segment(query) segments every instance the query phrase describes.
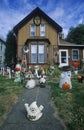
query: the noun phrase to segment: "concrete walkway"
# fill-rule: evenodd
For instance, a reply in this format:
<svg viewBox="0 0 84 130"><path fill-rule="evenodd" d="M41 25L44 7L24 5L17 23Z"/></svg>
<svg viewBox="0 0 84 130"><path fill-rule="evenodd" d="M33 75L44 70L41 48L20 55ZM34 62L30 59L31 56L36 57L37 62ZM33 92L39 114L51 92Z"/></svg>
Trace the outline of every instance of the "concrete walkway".
<svg viewBox="0 0 84 130"><path fill-rule="evenodd" d="M65 130L65 128L63 124L60 119L56 116L56 112L54 108L54 105L52 105L51 98L51 94L48 88L44 88L36 87L36 88L28 90L29 89L25 89L25 90L19 99L17 103L13 108L11 112L9 113L8 117L5 122L0 129L1 130ZM24 107L24 103L26 103L30 104L34 101L36 100L37 97L37 102L38 106L43 105L44 107L43 112L43 116L38 120L34 122L28 120L26 116L26 111Z"/></svg>

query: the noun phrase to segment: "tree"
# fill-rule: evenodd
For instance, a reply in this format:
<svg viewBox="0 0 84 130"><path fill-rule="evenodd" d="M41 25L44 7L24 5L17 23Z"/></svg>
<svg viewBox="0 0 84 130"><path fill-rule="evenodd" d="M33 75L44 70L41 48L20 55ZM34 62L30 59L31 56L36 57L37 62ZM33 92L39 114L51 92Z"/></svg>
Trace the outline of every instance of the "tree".
<svg viewBox="0 0 84 130"><path fill-rule="evenodd" d="M71 27L69 30L69 32L67 36L66 40L72 43L80 44L84 44L84 24L81 24L76 27L75 28Z"/></svg>
<svg viewBox="0 0 84 130"><path fill-rule="evenodd" d="M13 31L12 30L10 31L9 32L7 36L6 43L5 59L5 63L9 65L12 64L16 64L16 60L17 50L17 46L16 37Z"/></svg>

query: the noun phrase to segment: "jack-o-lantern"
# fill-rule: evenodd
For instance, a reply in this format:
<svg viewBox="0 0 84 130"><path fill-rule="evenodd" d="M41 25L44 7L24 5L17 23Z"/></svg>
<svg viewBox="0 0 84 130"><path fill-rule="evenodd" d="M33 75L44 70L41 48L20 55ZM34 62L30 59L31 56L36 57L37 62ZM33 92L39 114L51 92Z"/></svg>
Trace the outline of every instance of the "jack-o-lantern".
<svg viewBox="0 0 84 130"><path fill-rule="evenodd" d="M65 89L70 89L70 84L66 82L62 84L62 88Z"/></svg>

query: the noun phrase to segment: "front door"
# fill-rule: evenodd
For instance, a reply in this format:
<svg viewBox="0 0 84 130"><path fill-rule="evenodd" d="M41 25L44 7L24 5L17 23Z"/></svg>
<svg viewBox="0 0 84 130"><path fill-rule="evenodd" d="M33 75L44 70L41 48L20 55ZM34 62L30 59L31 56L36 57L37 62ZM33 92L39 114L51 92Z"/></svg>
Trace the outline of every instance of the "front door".
<svg viewBox="0 0 84 130"><path fill-rule="evenodd" d="M68 64L68 50L64 49L60 49L59 52L59 67L68 66L69 62Z"/></svg>

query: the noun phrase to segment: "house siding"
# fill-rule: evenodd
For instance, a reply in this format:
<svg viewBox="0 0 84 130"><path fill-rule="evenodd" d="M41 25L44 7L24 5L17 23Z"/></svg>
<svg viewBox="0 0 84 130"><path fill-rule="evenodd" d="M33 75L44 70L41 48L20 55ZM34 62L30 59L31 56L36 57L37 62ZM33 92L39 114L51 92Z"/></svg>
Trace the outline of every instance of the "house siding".
<svg viewBox="0 0 84 130"><path fill-rule="evenodd" d="M40 26L36 26L36 36L34 37L30 37L30 24L33 24L33 17L29 22L24 25L18 32L18 51L17 49L18 55L18 59L21 59L22 57L22 48L24 45L27 39L31 38L35 39L33 38L45 38L49 39L50 43L48 51L49 51L48 54L48 57L46 56L47 54L45 55L46 57L45 58L48 64L53 64L54 60L53 59L55 52L54 50L53 52L53 46L56 46L57 49L58 41L58 33L46 20L42 19L41 22L43 24L45 24L46 28L45 26L46 30L46 36L44 37L40 37ZM29 56L29 63L30 61L30 54ZM55 60L56 62L58 61L56 60ZM46 54L46 51L45 52Z"/></svg>

